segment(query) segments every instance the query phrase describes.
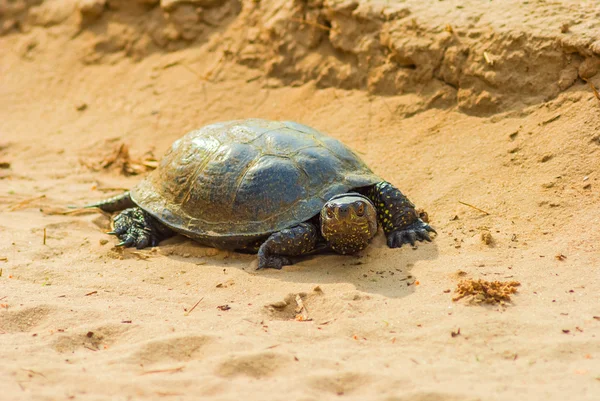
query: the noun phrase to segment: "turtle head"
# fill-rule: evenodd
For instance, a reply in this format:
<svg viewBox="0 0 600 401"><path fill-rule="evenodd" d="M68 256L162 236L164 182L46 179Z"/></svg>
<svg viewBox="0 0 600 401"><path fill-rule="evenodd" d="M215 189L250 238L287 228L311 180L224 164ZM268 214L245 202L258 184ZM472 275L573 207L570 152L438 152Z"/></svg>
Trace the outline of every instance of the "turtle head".
<svg viewBox="0 0 600 401"><path fill-rule="evenodd" d="M350 254L358 252L366 247L377 231L377 213L375 207L371 201L366 197L357 193L347 193L333 196L323 207L320 214L321 224L321 233L333 250L342 254Z"/></svg>

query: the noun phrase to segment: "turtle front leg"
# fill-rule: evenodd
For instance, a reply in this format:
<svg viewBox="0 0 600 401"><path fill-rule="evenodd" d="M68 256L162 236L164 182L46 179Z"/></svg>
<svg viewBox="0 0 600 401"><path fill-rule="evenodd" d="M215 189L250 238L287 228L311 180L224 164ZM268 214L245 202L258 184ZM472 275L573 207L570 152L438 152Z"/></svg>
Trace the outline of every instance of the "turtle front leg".
<svg viewBox="0 0 600 401"><path fill-rule="evenodd" d="M273 233L268 238L260 247L258 251L258 266L257 270L267 268L281 269L284 265L290 265L294 262L289 258L292 256L299 256L308 253L314 249L318 238L318 231L314 224L310 223L301 223L296 226Z"/></svg>
<svg viewBox="0 0 600 401"><path fill-rule="evenodd" d="M387 238L387 245L391 248L401 247L404 243L409 243L414 246L416 241L427 241L432 242L428 232L436 233L436 231L426 223L419 218L413 203L408 200L400 191L388 182L383 181L374 185L368 189L367 194L376 207L378 214L378 219L383 228Z"/></svg>
<svg viewBox="0 0 600 401"><path fill-rule="evenodd" d="M108 234L116 235L121 241L117 246L134 247L141 249L150 246L156 246L162 240L174 235L173 231L161 223L156 219L139 207L133 207L123 211L114 218L114 230Z"/></svg>

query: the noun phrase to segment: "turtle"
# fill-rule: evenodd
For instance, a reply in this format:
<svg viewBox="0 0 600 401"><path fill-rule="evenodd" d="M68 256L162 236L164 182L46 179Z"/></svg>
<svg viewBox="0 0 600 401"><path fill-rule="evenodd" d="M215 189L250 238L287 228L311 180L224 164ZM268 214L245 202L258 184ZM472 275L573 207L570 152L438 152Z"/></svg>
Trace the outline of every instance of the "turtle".
<svg viewBox="0 0 600 401"><path fill-rule="evenodd" d="M294 258L327 249L342 254L354 254L367 247L381 224L390 248L396 248L409 243L414 246L416 241L431 241L430 233L437 233L432 227L421 219L412 202L394 186L372 172L359 156L337 139L297 122L256 119L245 119L214 123L188 133L173 143L160 162L159 166L126 193L89 205L110 213L121 212L114 217L112 234L120 239L118 246L142 248L158 245L160 241L179 233L207 246L242 252L258 253L258 269L271 268L279 269L294 262Z"/></svg>

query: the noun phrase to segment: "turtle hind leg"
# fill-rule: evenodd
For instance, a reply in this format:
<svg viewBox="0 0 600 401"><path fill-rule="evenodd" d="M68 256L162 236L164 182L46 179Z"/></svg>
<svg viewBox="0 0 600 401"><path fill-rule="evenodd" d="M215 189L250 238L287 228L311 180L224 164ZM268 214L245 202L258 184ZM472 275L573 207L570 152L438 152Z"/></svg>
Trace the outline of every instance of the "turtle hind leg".
<svg viewBox="0 0 600 401"><path fill-rule="evenodd" d="M84 208L91 208L96 207L102 210L102 211L110 213L123 210L129 208L136 206L132 200L129 191L124 193L99 202L84 206Z"/></svg>
<svg viewBox="0 0 600 401"><path fill-rule="evenodd" d="M108 234L116 235L121 241L117 246L134 247L141 249L150 246L156 246L161 241L176 234L173 231L161 223L155 218L137 206L123 211L114 218L114 230Z"/></svg>
<svg viewBox="0 0 600 401"><path fill-rule="evenodd" d="M276 232L270 235L266 241L261 245L258 251L258 269L271 268L280 269L285 265L289 265L294 264L290 256L298 256L310 253L315 247L318 237L318 231L314 224L306 222L293 227Z"/></svg>

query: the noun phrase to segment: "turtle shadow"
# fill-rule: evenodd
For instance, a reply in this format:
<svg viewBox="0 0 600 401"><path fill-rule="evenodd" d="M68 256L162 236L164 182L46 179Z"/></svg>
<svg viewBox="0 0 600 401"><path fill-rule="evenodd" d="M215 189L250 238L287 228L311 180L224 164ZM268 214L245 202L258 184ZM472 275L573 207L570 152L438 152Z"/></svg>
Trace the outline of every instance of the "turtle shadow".
<svg viewBox="0 0 600 401"><path fill-rule="evenodd" d="M382 243L373 244L359 255L340 255L332 253L321 253L298 259L297 263L291 266L286 266L281 270L261 270L256 273L266 277L283 281L298 283L323 284L346 283L352 284L357 290L367 293L378 294L392 298L400 298L409 295L415 291L415 283L419 279L413 272L413 267L418 263L436 259L439 253L435 240L431 243L419 243L414 247L407 245L392 250L386 246L383 239ZM252 262L252 267L256 268L257 262Z"/></svg>
<svg viewBox="0 0 600 401"><path fill-rule="evenodd" d="M181 236L177 236L162 243L160 253L167 257L182 260L182 256L190 263L196 263L195 258L204 258L203 262L215 267L226 269L234 268L252 276L292 283L306 283L312 285L343 283L351 284L359 291L367 293L378 294L393 298L401 298L414 292L418 277L411 271L417 263L436 259L439 254L435 239L431 242L418 242L415 247L407 245L394 249L388 248L381 232L366 250L357 255L341 255L331 252L322 252L307 256L295 258L293 265L285 266L280 270L268 269L256 270L258 264L256 255L220 250L203 246Z"/></svg>

